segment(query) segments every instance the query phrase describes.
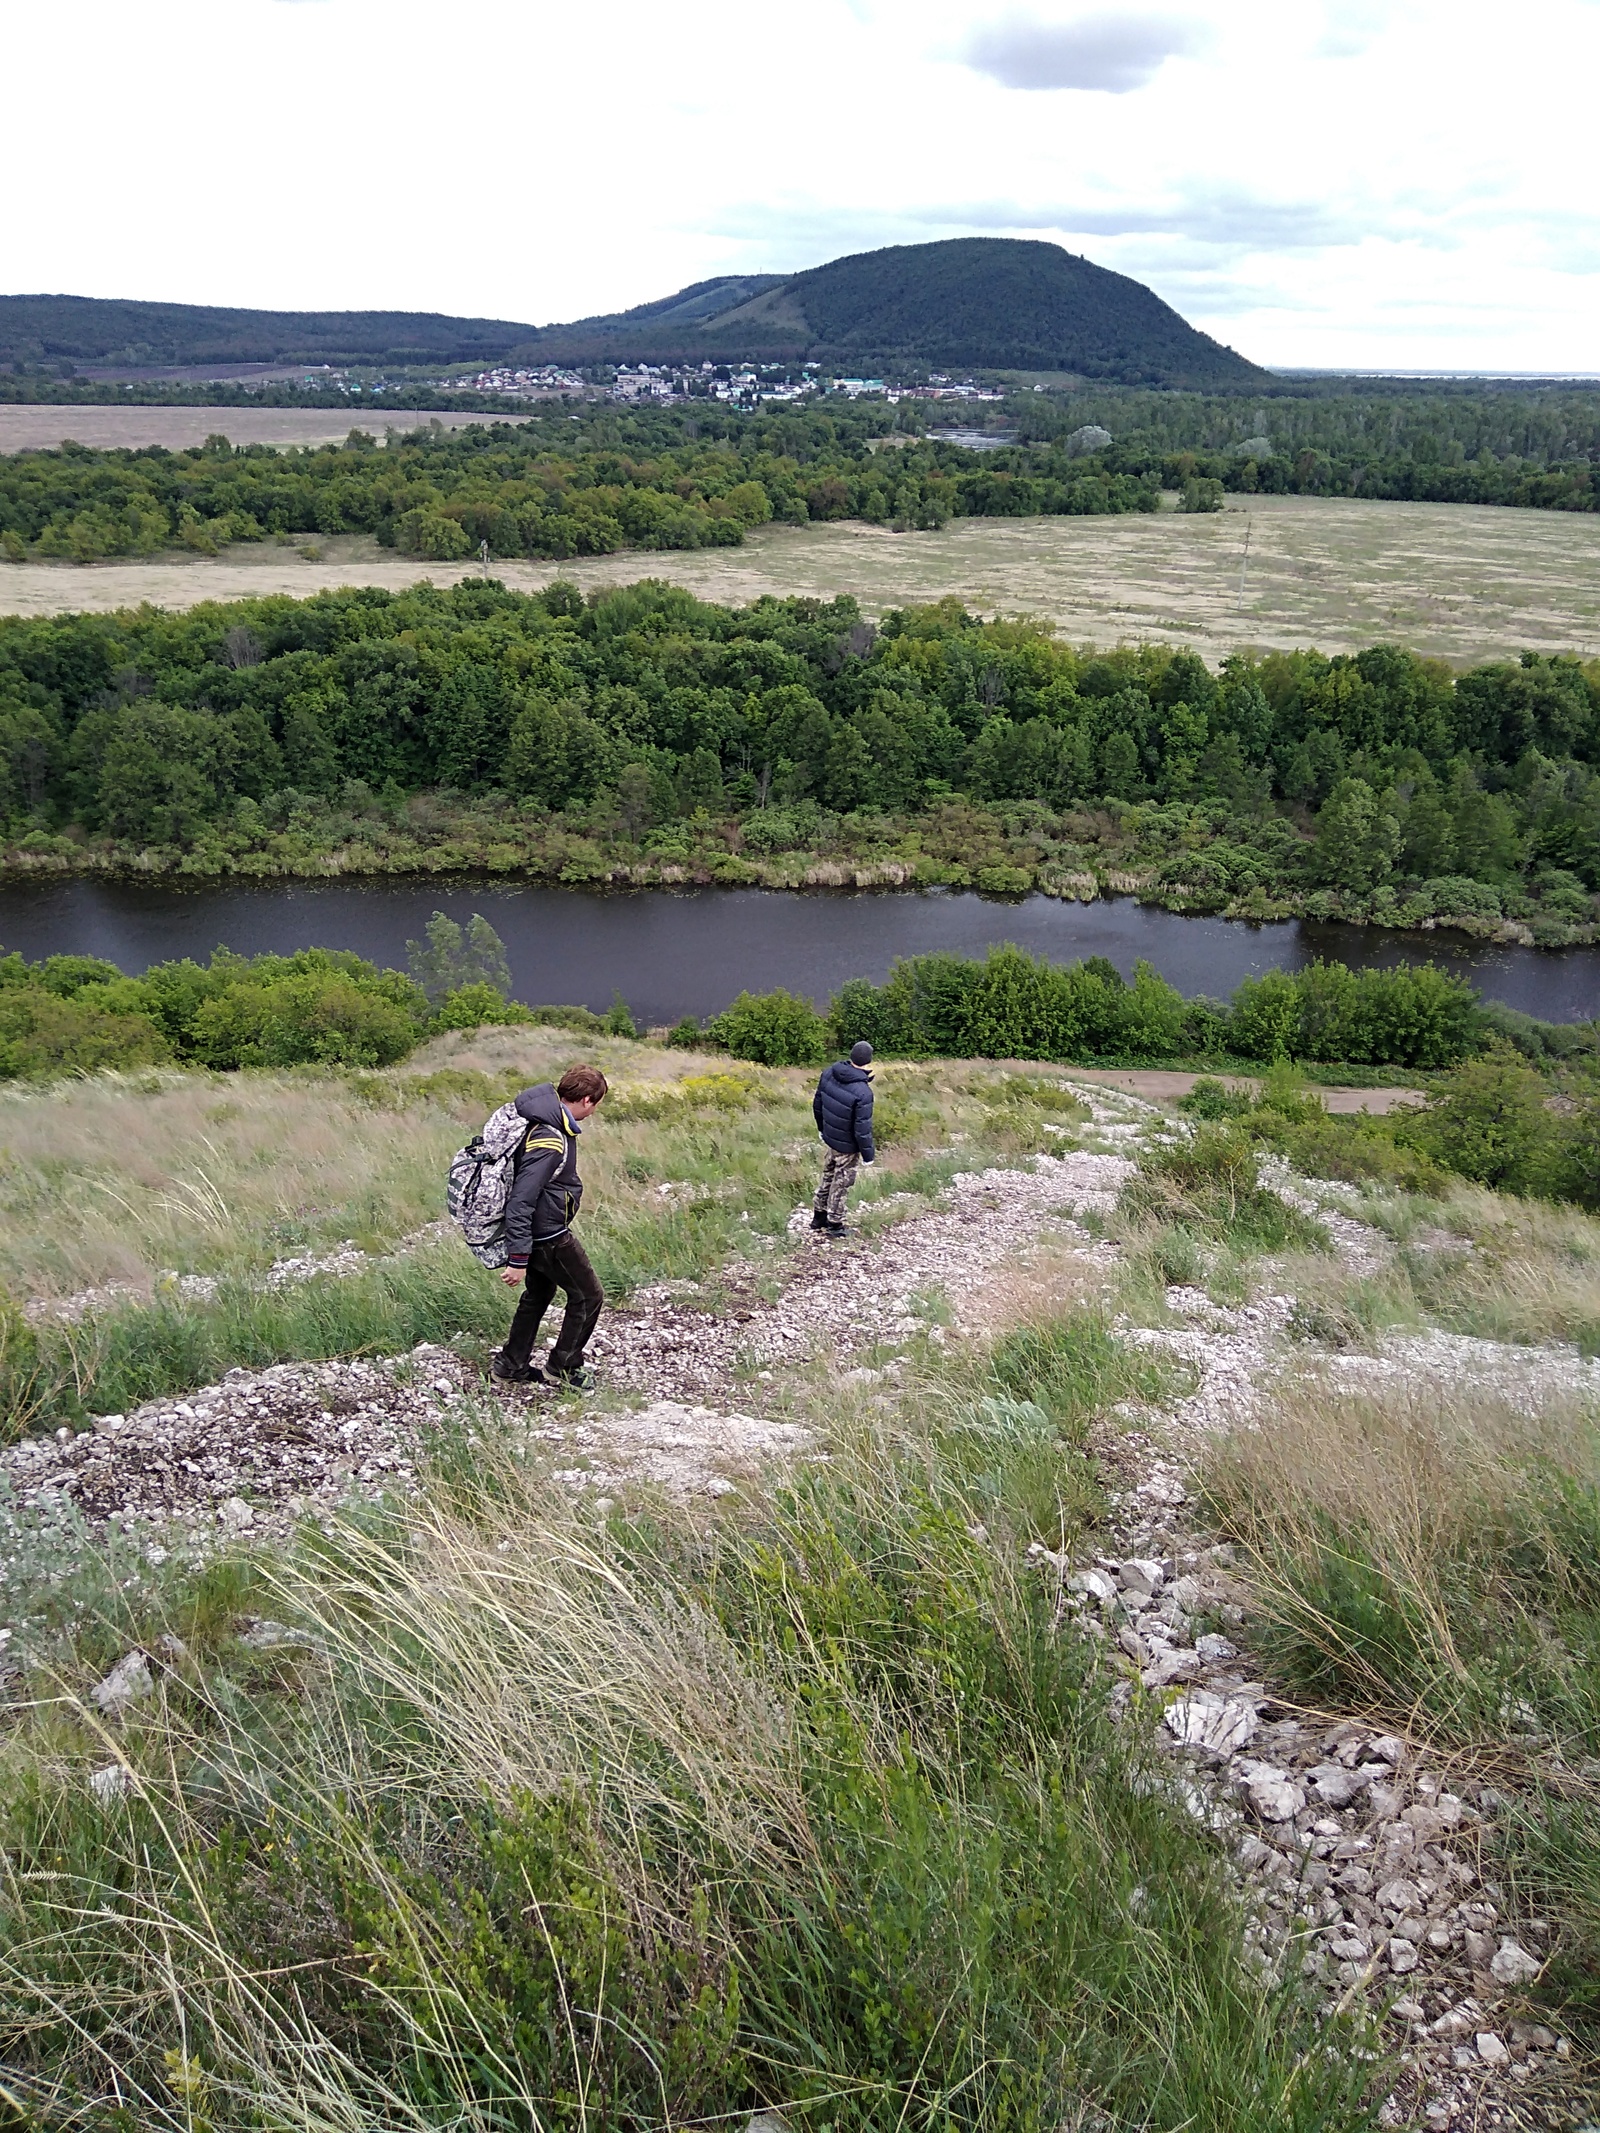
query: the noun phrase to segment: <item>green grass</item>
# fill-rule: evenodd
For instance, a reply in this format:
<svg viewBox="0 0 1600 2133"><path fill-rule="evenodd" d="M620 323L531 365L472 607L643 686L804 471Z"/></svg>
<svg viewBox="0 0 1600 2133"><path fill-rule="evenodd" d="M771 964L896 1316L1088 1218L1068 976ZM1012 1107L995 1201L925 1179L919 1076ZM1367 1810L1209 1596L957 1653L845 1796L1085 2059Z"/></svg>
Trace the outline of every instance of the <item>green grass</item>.
<svg viewBox="0 0 1600 2133"><path fill-rule="evenodd" d="M1600 1803L1592 1779L1600 1741L1600 1410L1579 1395L1547 1400L1533 1412L1499 1399L1467 1378L1440 1390L1399 1383L1359 1399L1306 1383L1288 1385L1258 1428L1220 1440L1210 1462L1211 1505L1224 1530L1239 1538L1256 1610L1251 1639L1288 1693L1316 1709L1364 1711L1489 1771L1510 1800L1497 1835L1497 1873L1514 1888L1509 1914L1554 1917L1561 1928L1556 1952L1539 1992L1586 2025L1600 2017Z"/></svg>
<svg viewBox="0 0 1600 2133"><path fill-rule="evenodd" d="M1260 1184L1257 1160L1250 1138L1233 1123L1202 1121L1186 1137L1149 1144L1138 1155L1136 1172L1123 1189L1118 1208L1128 1226L1180 1230L1192 1238L1247 1254L1288 1249L1329 1249L1323 1227Z"/></svg>
<svg viewBox="0 0 1600 2133"><path fill-rule="evenodd" d="M1142 1731L1113 1725L1089 1648L1051 1630L1053 1588L983 1529L1025 1530L1042 1460L1056 1459L1062 1503L1078 1488L1079 1435L1097 1401L1144 1374L1103 1328L1040 1324L998 1349L988 1380L924 1379L878 1436L845 1440L791 1489L699 1529L666 1510L596 1522L496 1447L490 1429L404 1514L370 1513L255 1569L250 1605L305 1625L313 1645L253 1655L227 1633L246 1591L121 1593L56 1656L57 1686L0 1743L0 2076L28 2125L135 2124L144 2129L666 2127L781 2106L797 2128L1047 2133L1076 2123L1232 2132L1350 2133L1371 2123L1363 2040L1250 1970L1216 1859L1147 1768ZM112 1740L75 1700L116 1642L182 1624L190 1654ZM115 1753L136 1773L126 1801L102 1809L85 1777Z"/></svg>

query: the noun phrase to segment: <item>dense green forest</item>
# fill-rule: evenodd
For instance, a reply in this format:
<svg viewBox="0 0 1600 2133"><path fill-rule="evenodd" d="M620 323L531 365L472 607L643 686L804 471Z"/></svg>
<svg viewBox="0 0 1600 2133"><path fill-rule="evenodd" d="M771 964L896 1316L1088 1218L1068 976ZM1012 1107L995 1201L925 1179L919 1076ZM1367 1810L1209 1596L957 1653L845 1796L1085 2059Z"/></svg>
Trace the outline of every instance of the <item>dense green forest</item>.
<svg viewBox="0 0 1600 2133"><path fill-rule="evenodd" d="M1600 663L1527 655L1460 674L1391 646L1330 658L1314 652L1232 657L1216 676L1193 654L1152 646L1097 655L1056 642L1044 623L976 621L952 601L866 623L853 601L766 600L732 611L652 580L585 597L562 581L533 596L475 579L450 589L368 590L106 616L0 620L0 805L11 868L145 866L198 873L513 870L570 882L971 883L991 892L1132 890L1182 910L1452 924L1547 943L1592 939L1600 887Z"/></svg>
<svg viewBox="0 0 1600 2133"><path fill-rule="evenodd" d="M358 531L431 561L462 561L486 541L493 555L547 557L737 545L754 524L839 519L930 530L955 517L1154 511L1162 487L1220 500L1220 490L1406 498L1590 511L1599 503L1600 403L1593 394L1439 393L1390 400L1354 395L1252 400L1179 395L1024 397L1010 405L1012 442L983 452L919 434L920 405L747 412L708 404L643 411L546 411L523 423L415 430L381 448L359 431L343 445L284 451L212 439L193 450L96 450L75 445L0 458L0 555L90 561L181 547L208 554L234 542ZM1086 454L1075 436L1094 416L1113 429L1110 447Z"/></svg>
<svg viewBox="0 0 1600 2133"><path fill-rule="evenodd" d="M278 311L58 295L0 295L0 361L27 363L53 358L105 364L145 361L181 365L202 363L498 360L537 329L515 322L402 311Z"/></svg>
<svg viewBox="0 0 1600 2133"><path fill-rule="evenodd" d="M340 446L285 452L262 446L233 447L221 436L194 450L95 450L74 445L0 459L0 548L14 561L32 555L88 561L182 546L209 553L226 544L298 533L367 532L386 545L440 562L468 557L486 540L495 555L555 557L738 544L748 527L770 521L856 518L906 527L936 527L955 515L1122 512L1157 508L1154 481L1110 473L1057 447L1040 447L1023 467L995 467L992 456L933 441L875 453L872 443L887 426L884 413L786 413L748 418L726 411L546 418L533 424L420 430L381 449L362 431Z"/></svg>
<svg viewBox="0 0 1600 2133"><path fill-rule="evenodd" d="M1600 508L1600 387L1432 384L1399 390L1392 381L1277 381L1270 395L1090 390L1070 396L1025 395L1011 401L1005 419L1027 449L1052 448L1075 429L1090 423L1110 431L1114 442L1098 459L1109 469L1177 489L1194 478L1219 480L1227 490L1487 504L1588 511Z"/></svg>

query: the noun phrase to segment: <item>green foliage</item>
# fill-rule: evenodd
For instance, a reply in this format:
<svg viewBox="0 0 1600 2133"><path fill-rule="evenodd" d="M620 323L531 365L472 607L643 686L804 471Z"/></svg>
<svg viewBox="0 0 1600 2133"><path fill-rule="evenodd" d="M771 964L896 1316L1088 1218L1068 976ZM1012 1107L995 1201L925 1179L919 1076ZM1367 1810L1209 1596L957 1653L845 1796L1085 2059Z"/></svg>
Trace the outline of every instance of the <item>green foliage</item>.
<svg viewBox="0 0 1600 2133"><path fill-rule="evenodd" d="M465 930L445 913L436 910L425 929L424 940L407 940L409 969L431 1005L437 1006L447 995L469 986L486 987L503 996L510 991L510 974L503 941L486 919L476 913Z"/></svg>
<svg viewBox="0 0 1600 2133"><path fill-rule="evenodd" d="M470 1030L485 1026L511 1026L531 1023L536 1020L536 1013L521 1003L507 999L498 986L480 981L459 986L446 994L434 1015L433 1026L441 1030Z"/></svg>
<svg viewBox="0 0 1600 2133"><path fill-rule="evenodd" d="M246 977L203 1001L194 1018L189 1044L190 1056L211 1068L281 1067L303 1063L380 1066L396 1063L415 1045L418 1033L416 1021L399 1001L340 972L305 971L262 982Z"/></svg>
<svg viewBox="0 0 1600 2133"><path fill-rule="evenodd" d="M1124 1189L1121 1205L1137 1220L1162 1222L1245 1251L1271 1251L1291 1248L1328 1250L1328 1238L1322 1227L1260 1184L1256 1152L1249 1134L1234 1122L1200 1122L1189 1136L1146 1148L1139 1157L1137 1172Z"/></svg>
<svg viewBox="0 0 1600 2133"><path fill-rule="evenodd" d="M782 519L853 517L934 526L956 513L1016 516L1153 510L1156 488L1056 452L1008 455L1003 467L957 445L917 439L886 468L868 448L884 412L823 410L752 416L704 402L691 410L579 417L536 414L524 424L417 429L378 454L360 431L343 445L281 453L265 446L232 447L221 437L189 452L69 449L16 455L0 471L0 525L20 550L83 561L178 546L213 554L223 545L290 533L370 532L384 545L428 561L459 563L486 542L497 555L549 557L739 545L747 528Z"/></svg>
<svg viewBox="0 0 1600 2133"><path fill-rule="evenodd" d="M1174 908L1270 918L1294 907L1406 926L1437 919L1489 934L1513 922L1552 946L1589 937L1600 914L1600 667L1539 655L1457 676L1390 646L1329 659L1311 652L1234 655L1216 676L1194 654L1155 646L1092 654L1059 642L1037 621L980 622L952 600L865 623L854 601L766 600L733 612L661 583L523 595L474 578L447 589L362 590L200 607L187 614L0 620L0 821L21 865L36 869L152 863L188 873L346 871L528 873L571 883L681 879L802 885L819 857L883 867L880 878L1074 893L1123 874ZM736 531L741 457L713 438L681 446L703 473L706 526ZM812 475L805 430L790 455L762 456L771 501L798 498ZM596 529L600 485L562 491L561 511ZM1025 485L1023 472L985 463L995 508ZM496 974L475 968L429 983L431 996ZM398 457L356 455L394 480ZM274 480L300 466L266 455Z"/></svg>
<svg viewBox="0 0 1600 2133"><path fill-rule="evenodd" d="M1006 946L980 962L939 954L898 962L883 987L852 979L836 995L831 1015L834 1038L844 1048L863 1038L887 1055L1138 1061L1178 1058L1206 1045L1250 1059L1307 1058L1436 1068L1460 1059L1480 1044L1472 988L1429 965L1353 972L1343 965L1316 963L1300 973L1275 972L1243 981L1226 1013L1184 999L1146 963L1139 963L1131 986L1102 957L1061 968Z"/></svg>
<svg viewBox="0 0 1600 2133"><path fill-rule="evenodd" d="M780 988L760 996L743 991L733 1003L707 1025L706 1037L726 1047L734 1056L772 1066L814 1065L826 1055L829 1025L809 1001Z"/></svg>
<svg viewBox="0 0 1600 2133"><path fill-rule="evenodd" d="M687 1016L678 1021L668 1032L665 1041L669 1047L692 1050L700 1048L706 1041L697 1017Z"/></svg>
<svg viewBox="0 0 1600 2133"><path fill-rule="evenodd" d="M1221 480L1209 477L1199 477L1191 475L1183 483L1180 495L1179 510L1187 514L1221 512L1224 508L1224 489Z"/></svg>
<svg viewBox="0 0 1600 2133"><path fill-rule="evenodd" d="M1235 994L1226 1026L1227 1048L1244 1058L1337 1060L1433 1069L1452 1065L1481 1044L1475 996L1469 984L1428 964L1358 971L1319 961L1296 973L1277 971L1243 981Z"/></svg>
<svg viewBox="0 0 1600 2133"><path fill-rule="evenodd" d="M1391 380L1327 380L1278 380L1267 394L1161 393L1089 387L1066 397L1019 394L1007 411L1025 438L1055 442L1088 422L1110 429L1117 443L1099 456L1122 472L1159 475L1164 488L1181 490L1190 480L1212 481L1228 492L1339 496L1594 511L1600 498L1593 471L1600 451L1600 419L1592 391L1570 384L1422 383L1400 388Z"/></svg>
<svg viewBox="0 0 1600 2133"><path fill-rule="evenodd" d="M1196 1119L1212 1123L1243 1116L1252 1109L1253 1099L1248 1092L1231 1089L1215 1078L1203 1076L1197 1079L1187 1094L1179 1099L1178 1108Z"/></svg>
<svg viewBox="0 0 1600 2133"><path fill-rule="evenodd" d="M1515 1055L1498 1049L1483 1058L1465 1063L1439 1083L1428 1106L1404 1122L1405 1138L1443 1168L1493 1189L1534 1194L1563 1184L1558 1149L1561 1128L1547 1106L1548 1084ZM1588 1109L1600 1105L1600 1099L1590 1097Z"/></svg>
<svg viewBox="0 0 1600 2133"><path fill-rule="evenodd" d="M139 979L125 978L90 959L56 958L32 967L15 955L0 961L0 1078L42 1078L59 1073L140 1066L175 1059L221 1069L309 1064L365 1066L391 1065L415 1047L427 1025L426 999L410 979L378 968L347 952L307 949L287 957L240 958L220 949L206 968L188 960L153 966Z"/></svg>
<svg viewBox="0 0 1600 2133"><path fill-rule="evenodd" d="M111 1012L73 997L63 997L44 988L7 986L0 990L0 1079L46 1079L58 1075L114 1068L123 1069L158 1063L172 1057L171 1047L163 1032L147 1014Z"/></svg>
<svg viewBox="0 0 1600 2133"><path fill-rule="evenodd" d="M614 991L611 1007L602 1022L607 1033L631 1039L639 1037L640 1032L632 1014L620 991Z"/></svg>

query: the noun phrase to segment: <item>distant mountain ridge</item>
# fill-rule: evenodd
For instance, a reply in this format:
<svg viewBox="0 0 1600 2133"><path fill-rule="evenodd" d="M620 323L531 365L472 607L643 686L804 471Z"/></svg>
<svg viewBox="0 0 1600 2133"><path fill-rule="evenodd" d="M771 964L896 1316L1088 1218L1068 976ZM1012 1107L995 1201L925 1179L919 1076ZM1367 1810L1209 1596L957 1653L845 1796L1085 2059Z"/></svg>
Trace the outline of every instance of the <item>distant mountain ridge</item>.
<svg viewBox="0 0 1600 2133"><path fill-rule="evenodd" d="M808 360L855 369L916 367L1070 372L1101 381L1154 386L1214 386L1262 380L1266 373L1190 324L1146 286L1039 239L957 238L851 255L793 276L758 274L717 276L621 312L547 326L411 312L274 312L60 296L0 296L0 362L68 359L78 364L333 363L603 363Z"/></svg>
<svg viewBox="0 0 1600 2133"><path fill-rule="evenodd" d="M0 296L0 363L37 362L65 358L77 364L148 363L156 364L495 361L536 330L525 323L398 311L291 312L51 295Z"/></svg>

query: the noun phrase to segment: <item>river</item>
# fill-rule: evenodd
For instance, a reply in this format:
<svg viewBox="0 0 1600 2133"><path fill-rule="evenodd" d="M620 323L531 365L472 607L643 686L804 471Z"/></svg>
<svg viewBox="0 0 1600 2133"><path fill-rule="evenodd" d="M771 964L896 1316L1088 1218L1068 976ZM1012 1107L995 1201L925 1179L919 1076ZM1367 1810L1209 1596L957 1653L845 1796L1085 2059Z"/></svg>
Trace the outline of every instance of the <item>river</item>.
<svg viewBox="0 0 1600 2133"><path fill-rule="evenodd" d="M788 988L822 1002L850 976L882 979L895 958L939 949L978 956L995 943L1012 942L1059 963L1103 954L1128 975L1143 956L1185 994L1225 998L1244 976L1327 958L1367 967L1430 959L1469 978L1486 995L1544 1019L1569 1022L1600 1015L1600 948L1541 951L1480 945L1458 934L1414 935L1294 921L1259 925L1174 914L1121 897L1083 904L1036 895L1008 903L958 891L793 892L714 888L610 893L483 880L235 883L190 887L77 879L0 887L0 944L34 959L62 951L101 955L129 973L170 957L206 958L219 943L246 954L316 945L351 949L381 964L405 967L406 946L438 908L463 921L480 911L505 939L516 997L605 1010L617 990L643 1023L716 1012L742 989Z"/></svg>

